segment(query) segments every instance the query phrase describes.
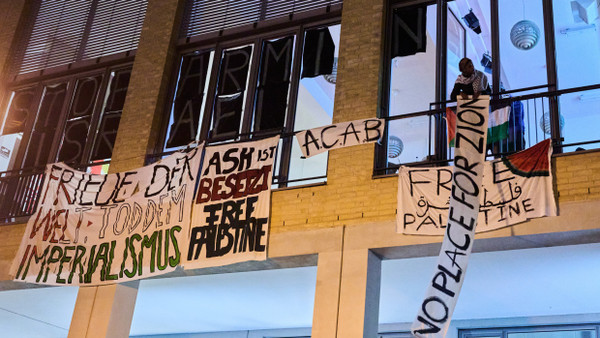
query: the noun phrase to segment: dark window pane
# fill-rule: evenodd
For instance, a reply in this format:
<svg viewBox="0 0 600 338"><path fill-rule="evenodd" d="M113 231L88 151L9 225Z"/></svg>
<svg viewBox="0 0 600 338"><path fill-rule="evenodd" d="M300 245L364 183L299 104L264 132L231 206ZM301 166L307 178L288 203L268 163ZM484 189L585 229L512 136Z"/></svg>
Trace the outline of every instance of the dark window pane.
<svg viewBox="0 0 600 338"><path fill-rule="evenodd" d="M98 133L94 150L91 160L93 161L98 160L107 159L111 158L114 145L121 115L122 114L110 114L105 116L102 120Z"/></svg>
<svg viewBox="0 0 600 338"><path fill-rule="evenodd" d="M229 95L238 93L245 90L252 51L251 45L243 48L225 51L224 53L219 75L219 84L218 95Z"/></svg>
<svg viewBox="0 0 600 338"><path fill-rule="evenodd" d="M41 131L33 131L31 135L25 161L24 163L24 167L35 167L45 165L48 161L49 156L51 149L53 141L54 134L54 130L48 132L43 130Z"/></svg>
<svg viewBox="0 0 600 338"><path fill-rule="evenodd" d="M392 42L392 57L413 55L419 52L425 52L427 44L426 24L427 20L427 9L424 7L418 7L414 8L399 8L394 10L393 15Z"/></svg>
<svg viewBox="0 0 600 338"><path fill-rule="evenodd" d="M46 129L55 129L60 119L61 110L65 99L67 84L63 83L55 86L50 86L46 87L37 116L34 128L35 130Z"/></svg>
<svg viewBox="0 0 600 338"><path fill-rule="evenodd" d="M243 104L243 95L240 93L239 95L232 97L218 97L215 103L214 123L212 132L212 136L221 136L228 135L232 136L239 131L241 117Z"/></svg>
<svg viewBox="0 0 600 338"><path fill-rule="evenodd" d="M332 74L333 68L335 49L335 45L328 28L318 28L320 29L309 30L306 32L305 37L303 55L303 61L302 78L307 77L314 77L321 75Z"/></svg>
<svg viewBox="0 0 600 338"><path fill-rule="evenodd" d="M34 89L31 88L26 89L14 92L14 96L7 114L7 118L2 131L3 135L23 132L28 118L32 109L32 103L34 95Z"/></svg>
<svg viewBox="0 0 600 338"><path fill-rule="evenodd" d="M281 129L284 125L285 117L287 109L288 93L290 82L294 38L292 36L273 41L264 41L261 61L260 78L258 88L255 116L255 130Z"/></svg>
<svg viewBox="0 0 600 338"><path fill-rule="evenodd" d="M97 94L101 84L102 76L96 76L80 79L78 80L76 89L69 115L69 119L79 117L92 115Z"/></svg>
<svg viewBox="0 0 600 338"><path fill-rule="evenodd" d="M70 163L78 163L81 161L90 126L90 117L87 118L79 119L67 122L64 134L64 138L61 147L58 160Z"/></svg>
<svg viewBox="0 0 600 338"><path fill-rule="evenodd" d="M65 100L67 83L55 85L46 87L43 95L27 150L25 161L24 163L25 167L36 166L40 166L49 162L50 154L54 141L55 132L62 112L62 108Z"/></svg>
<svg viewBox="0 0 600 338"><path fill-rule="evenodd" d="M180 77L178 82L171 115L172 122L170 126L169 135L166 145L167 148L176 147L188 144L196 138L200 117L202 114L202 107L211 51L200 54L185 55L182 59L180 71Z"/></svg>
<svg viewBox="0 0 600 338"><path fill-rule="evenodd" d="M246 92L248 74L250 67L252 52L252 46L247 46L242 48L228 50L224 51L219 73L219 81L216 100L214 107L214 113L210 137L227 136L232 136L239 132L243 114L244 100Z"/></svg>
<svg viewBox="0 0 600 338"><path fill-rule="evenodd" d="M126 95L131 73L130 69L125 70L116 71L112 80L111 79L110 90L108 100L104 112L111 112L120 111L123 109Z"/></svg>

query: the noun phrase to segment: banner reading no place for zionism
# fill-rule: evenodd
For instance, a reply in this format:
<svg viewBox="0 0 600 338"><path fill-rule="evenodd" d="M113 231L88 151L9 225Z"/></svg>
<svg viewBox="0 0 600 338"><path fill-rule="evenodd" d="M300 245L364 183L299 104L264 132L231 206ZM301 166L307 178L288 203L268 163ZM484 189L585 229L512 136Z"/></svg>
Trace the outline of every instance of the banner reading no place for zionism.
<svg viewBox="0 0 600 338"><path fill-rule="evenodd" d="M473 243L479 210L485 158L489 100L489 96L480 96L479 100L458 100L457 119L457 128L455 146L454 168L448 213L448 220L444 237L435 270L424 299L418 311L417 317L410 328L414 336L421 337L444 337L448 329L450 322L463 282Z"/></svg>

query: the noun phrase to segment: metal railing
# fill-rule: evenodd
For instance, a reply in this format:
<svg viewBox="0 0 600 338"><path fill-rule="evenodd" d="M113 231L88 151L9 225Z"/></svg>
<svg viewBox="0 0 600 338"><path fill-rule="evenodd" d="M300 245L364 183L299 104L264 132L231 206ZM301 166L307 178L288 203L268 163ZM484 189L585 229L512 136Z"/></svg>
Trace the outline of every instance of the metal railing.
<svg viewBox="0 0 600 338"><path fill-rule="evenodd" d="M45 166L41 167L33 167L0 172L0 223L9 223L17 221L17 219L31 215L35 212L42 191L41 191L44 181L44 176ZM110 161L104 161L85 164L68 164L78 170L85 171L89 168L110 163Z"/></svg>
<svg viewBox="0 0 600 338"><path fill-rule="evenodd" d="M600 89L600 84L553 91L526 93L547 88L547 85L539 86L504 92L492 96L490 100L490 111L506 106L511 106L507 138L488 145L487 152L488 158L495 158L523 150L545 139L551 138L555 153L559 153L577 150L584 150L580 146L600 143L600 132L591 134L588 139L573 141L565 138L562 131L564 123L569 123L559 111L560 102L561 98L568 94L577 93L581 94L585 92ZM413 166L426 166L447 165L451 164L453 156L453 149L447 146L446 108L456 106L456 102L448 101L430 103L430 110L386 117L386 133L402 124L408 124L412 120L421 119L421 124L428 123L427 135L423 135L421 141L428 143L421 147L427 150L407 160L400 161L389 158L389 134L378 148L375 175L394 174L400 165ZM600 106L598 106L597 115L596 123L600 122ZM403 148L410 147L410 144L403 144Z"/></svg>

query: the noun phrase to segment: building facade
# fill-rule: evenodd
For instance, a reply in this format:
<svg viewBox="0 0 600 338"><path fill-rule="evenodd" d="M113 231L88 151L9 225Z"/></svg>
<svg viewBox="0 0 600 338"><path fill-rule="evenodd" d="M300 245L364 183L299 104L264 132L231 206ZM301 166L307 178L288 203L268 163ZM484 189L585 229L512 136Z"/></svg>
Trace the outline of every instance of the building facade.
<svg viewBox="0 0 600 338"><path fill-rule="evenodd" d="M539 17L535 54L511 54L510 27L505 26L509 6L500 1L384 1L385 0L293 1L292 9L272 1L223 2L224 8L209 1L155 0L125 3L89 1L90 9L62 8L71 13L57 29L65 45L79 24L85 41L79 40L71 58L61 61L48 56L45 63L34 63L53 51L35 54L36 19L45 12L46 1L13 0L0 3L5 22L0 29L2 135L20 134L12 164L0 179L36 176L35 169L54 161L65 161L94 172L117 172L142 166L193 140L208 140L210 143L282 134L279 163L272 194L268 261L171 273L163 281L307 267L315 269L311 325L263 327L298 330L259 332L260 325L207 334L217 328L183 333L176 328L159 332L130 331L137 305L146 304L136 300L142 282L78 288L68 332L64 328L53 327L69 337L119 337L180 333L182 337L402 337L410 330L407 319L393 313L383 319L392 298L399 309L415 315L418 309L407 309L402 290L394 298L382 287L382 267L389 261L389 269L408 269L396 272L402 278L412 275L409 262L438 255L442 236L409 236L396 232L398 165L446 165L452 156L446 145L444 111L460 57L472 57L477 69L484 53L492 59L488 75L496 100L502 88L525 107L524 114L531 117L524 125L523 145L516 141L490 149L490 154L505 155L551 137L555 149L551 164L559 216L536 219L477 235L473 251L483 256L497 254L482 264L495 264L508 275L523 281L539 279L524 274L510 275L501 254L516 252L508 258L518 261L540 255L543 248L599 250L600 156L596 91L600 90L600 61L565 57L564 51L593 46L574 56L600 55L597 2L573 1L569 27L559 20L569 1L536 0L536 6L524 8L524 15ZM573 298L581 312L555 302L556 310L459 317L447 335L461 337L512 335L510 329L596 331L600 325L599 290L581 298L575 295L579 284L573 283ZM318 126L372 117L386 117L388 134L383 142L333 150L313 162L302 162L293 142L293 132ZM16 212L8 202L28 197L20 190L7 190L6 184L2 203L7 224L0 226L0 293L35 292L29 285L13 282L8 272L25 229L29 206L22 203ZM396 14L416 8L427 13L422 33L428 49L399 58L393 55ZM308 64L308 35L328 31L334 46L335 78L303 76ZM283 80L277 83L283 94L270 87L264 71L268 56L289 57ZM97 31L94 19L103 13L128 13L122 27ZM125 35L128 43L104 49L93 43ZM484 33L474 35L464 16L472 9ZM598 264L585 267L589 284L599 280ZM222 80L231 75L239 86L229 93ZM522 292L536 295L539 290L557 290L543 283ZM226 68L225 61L242 55L241 65ZM472 297L497 307L486 295L493 289ZM549 284L574 282L571 279L550 281L540 272L539 278ZM403 145L394 157L393 136ZM287 43L278 51L270 43ZM526 307L518 303L503 304L504 307ZM407 288L405 296L420 298ZM270 107L264 97L279 103ZM543 295L531 296L542 304Z"/></svg>

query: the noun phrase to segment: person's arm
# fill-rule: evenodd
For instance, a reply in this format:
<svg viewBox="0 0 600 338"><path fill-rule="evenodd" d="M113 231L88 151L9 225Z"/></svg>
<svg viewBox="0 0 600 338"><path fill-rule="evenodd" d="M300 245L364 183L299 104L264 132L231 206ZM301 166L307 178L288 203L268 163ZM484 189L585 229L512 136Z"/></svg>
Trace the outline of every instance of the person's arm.
<svg viewBox="0 0 600 338"><path fill-rule="evenodd" d="M456 101L458 95L461 91L457 83L455 83L452 91L450 97L451 101Z"/></svg>

